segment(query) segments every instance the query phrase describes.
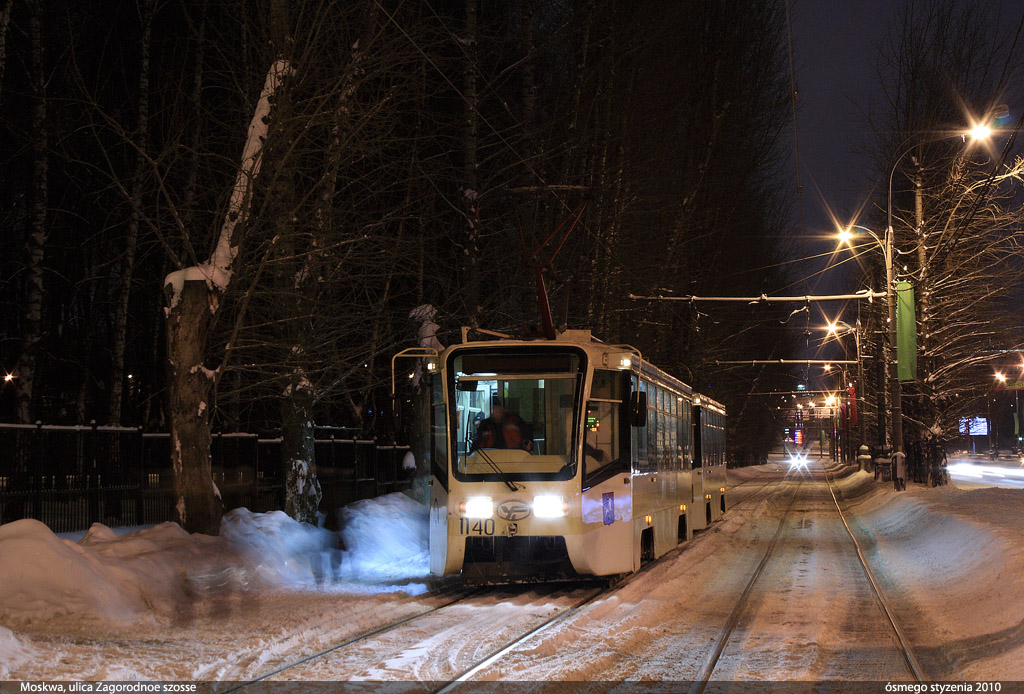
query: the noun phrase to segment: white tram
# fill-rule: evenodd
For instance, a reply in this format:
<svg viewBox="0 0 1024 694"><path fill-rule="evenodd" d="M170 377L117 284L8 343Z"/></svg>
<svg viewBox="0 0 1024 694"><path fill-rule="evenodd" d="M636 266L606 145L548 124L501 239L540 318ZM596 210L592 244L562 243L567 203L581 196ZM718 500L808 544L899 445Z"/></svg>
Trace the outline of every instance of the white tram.
<svg viewBox="0 0 1024 694"><path fill-rule="evenodd" d="M694 393L689 386L643 361L637 350L593 341L589 331L566 331L553 340L515 340L467 341L465 330L463 343L447 348L434 363L431 404L430 571L437 576L461 573L467 583L481 583L555 579L582 575L609 576L636 571L642 562L658 558L722 516L726 510L725 413L722 405Z"/></svg>

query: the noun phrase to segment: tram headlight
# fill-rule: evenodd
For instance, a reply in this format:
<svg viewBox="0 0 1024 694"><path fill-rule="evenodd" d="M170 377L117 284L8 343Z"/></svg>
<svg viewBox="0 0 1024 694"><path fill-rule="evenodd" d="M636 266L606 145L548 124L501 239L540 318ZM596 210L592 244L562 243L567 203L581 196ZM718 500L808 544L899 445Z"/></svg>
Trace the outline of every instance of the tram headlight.
<svg viewBox="0 0 1024 694"><path fill-rule="evenodd" d="M462 515L468 518L478 518L483 519L492 517L494 509L491 497L471 497L460 503L460 511Z"/></svg>
<svg viewBox="0 0 1024 694"><path fill-rule="evenodd" d="M563 517L567 514L568 508L568 503L563 497L552 495L536 496L533 501L533 511L536 518L552 518Z"/></svg>

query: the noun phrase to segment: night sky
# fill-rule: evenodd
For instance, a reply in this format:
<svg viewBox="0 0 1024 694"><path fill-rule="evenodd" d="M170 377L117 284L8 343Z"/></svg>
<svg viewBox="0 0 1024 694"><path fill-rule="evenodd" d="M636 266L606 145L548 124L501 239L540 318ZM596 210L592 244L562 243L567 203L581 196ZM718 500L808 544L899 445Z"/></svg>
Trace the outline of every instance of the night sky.
<svg viewBox="0 0 1024 694"><path fill-rule="evenodd" d="M828 210L846 220L872 195L872 162L861 152L871 146L871 134L866 121L871 102L878 92L875 67L878 44L886 34L894 6L883 0L867 0L863 2L826 2L819 0L796 1L791 7L792 47L798 97L797 127L799 152L790 149L790 156L800 155L801 206L794 212L794 228L804 236L792 249L795 258L822 254L834 250L836 243L823 237L833 233ZM783 292L787 295L849 293L865 287L856 267L848 264L822 272L826 258L795 264L790 275L794 283ZM810 327L814 334L801 343L805 348L792 358L837 358L842 354L837 344L821 346L821 310L834 315L841 307L830 303L811 306ZM852 324L856 318L855 306L848 306L843 318ZM807 323L798 318L792 328L803 330ZM789 142L792 149L792 128Z"/></svg>
<svg viewBox="0 0 1024 694"><path fill-rule="evenodd" d="M884 37L894 8L891 2L872 0L861 2L831 2L808 0L792 6L793 56L797 75L799 151L801 162L800 181L803 186L802 218L805 232L812 236L828 231L831 226L822 197L840 218L849 218L871 191L870 162L857 151L870 146L870 134L865 121L868 109L878 90L875 69L878 42ZM821 252L819 245L808 239L807 253Z"/></svg>

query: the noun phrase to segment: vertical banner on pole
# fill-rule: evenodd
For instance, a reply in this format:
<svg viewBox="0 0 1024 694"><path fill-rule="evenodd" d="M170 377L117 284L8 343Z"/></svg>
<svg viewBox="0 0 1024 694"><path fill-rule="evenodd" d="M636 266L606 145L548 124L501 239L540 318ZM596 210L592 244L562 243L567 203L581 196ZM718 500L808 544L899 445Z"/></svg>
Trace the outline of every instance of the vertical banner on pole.
<svg viewBox="0 0 1024 694"><path fill-rule="evenodd" d="M899 382L914 381L917 377L917 356L915 303L913 286L908 282L897 282L896 287L897 348L898 376Z"/></svg>
<svg viewBox="0 0 1024 694"><path fill-rule="evenodd" d="M851 425L856 425L858 422L858 414L857 397L855 388L852 384L848 386L848 390L850 421Z"/></svg>

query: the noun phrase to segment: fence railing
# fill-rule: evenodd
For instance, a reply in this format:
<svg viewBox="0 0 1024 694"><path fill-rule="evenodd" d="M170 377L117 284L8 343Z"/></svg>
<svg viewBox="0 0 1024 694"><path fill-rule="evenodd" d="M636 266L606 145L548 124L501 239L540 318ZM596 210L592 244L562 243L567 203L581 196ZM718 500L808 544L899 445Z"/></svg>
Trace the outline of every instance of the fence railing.
<svg viewBox="0 0 1024 694"><path fill-rule="evenodd" d="M174 481L170 461L170 436L165 433L147 433L137 428L0 424L0 523L29 517L42 521L57 533L86 529L95 521L111 526L154 524L174 519ZM336 430L318 430L315 440L315 467L324 494L320 507L330 525L336 520L337 510L350 502L408 488L411 474L401 468L408 446L381 445L374 441L340 437ZM214 434L211 447L212 472L226 510L243 506L257 512L284 509L284 474L280 438L261 438L254 434Z"/></svg>

